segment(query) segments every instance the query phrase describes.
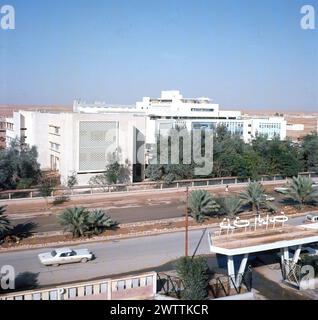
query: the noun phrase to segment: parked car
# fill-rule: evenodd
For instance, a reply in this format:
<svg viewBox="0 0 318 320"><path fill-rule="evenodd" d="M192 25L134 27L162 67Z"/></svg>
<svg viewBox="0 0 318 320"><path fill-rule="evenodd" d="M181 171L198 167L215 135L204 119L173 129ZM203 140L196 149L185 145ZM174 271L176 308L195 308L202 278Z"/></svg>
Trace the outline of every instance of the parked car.
<svg viewBox="0 0 318 320"><path fill-rule="evenodd" d="M308 214L306 217L306 221L313 222L315 223L318 222L318 215L316 214Z"/></svg>
<svg viewBox="0 0 318 320"><path fill-rule="evenodd" d="M275 197L265 194L263 196L266 202L267 201L271 201L269 202L275 201Z"/></svg>
<svg viewBox="0 0 318 320"><path fill-rule="evenodd" d="M290 188L282 187L278 187L280 188L275 188L274 190L279 193L283 193L288 191L289 189Z"/></svg>
<svg viewBox="0 0 318 320"><path fill-rule="evenodd" d="M303 247L301 252L302 254L306 254L310 256L317 256L318 254L318 249L316 248L311 247L313 246L307 246Z"/></svg>
<svg viewBox="0 0 318 320"><path fill-rule="evenodd" d="M41 263L46 266L58 266L64 264L74 263L78 263L80 262L85 263L93 259L93 254L87 249L82 249L74 250L67 248L59 248L61 249L56 249L50 252L39 254L38 256Z"/></svg>

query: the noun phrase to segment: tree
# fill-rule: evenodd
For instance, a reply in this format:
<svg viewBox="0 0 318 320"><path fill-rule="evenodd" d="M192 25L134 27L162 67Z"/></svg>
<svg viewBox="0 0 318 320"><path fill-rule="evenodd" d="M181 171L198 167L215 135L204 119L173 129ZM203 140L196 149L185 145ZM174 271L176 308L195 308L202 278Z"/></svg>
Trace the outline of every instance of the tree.
<svg viewBox="0 0 318 320"><path fill-rule="evenodd" d="M291 181L289 183L287 190L283 192L288 198L290 198L299 204L301 208L304 204L316 203L318 200L318 188L313 187L313 180L310 178L302 176L298 176L300 177L293 177Z"/></svg>
<svg viewBox="0 0 318 320"><path fill-rule="evenodd" d="M111 217L107 215L105 211L101 210L94 210L89 214L88 218L88 222L90 231L95 235L97 235L103 232L104 230L112 228L118 225L118 223L111 218Z"/></svg>
<svg viewBox="0 0 318 320"><path fill-rule="evenodd" d="M301 149L303 164L304 162L304 171L317 171L318 169L318 136L317 131L313 133L305 136L302 140L302 151Z"/></svg>
<svg viewBox="0 0 318 320"><path fill-rule="evenodd" d="M67 179L66 184L69 189L71 189L76 185L78 184L77 176L76 172L72 172L72 174L67 177Z"/></svg>
<svg viewBox="0 0 318 320"><path fill-rule="evenodd" d="M2 240L5 236L11 229L11 223L9 219L5 216L6 208L5 206L0 206L0 240Z"/></svg>
<svg viewBox="0 0 318 320"><path fill-rule="evenodd" d="M65 209L59 217L59 221L61 225L65 227L65 230L72 232L73 236L73 237L77 237L77 238L85 236L85 235L89 229L90 225L88 221L89 212L86 208L80 207L75 207L73 208L69 208Z"/></svg>
<svg viewBox="0 0 318 320"><path fill-rule="evenodd" d="M44 198L46 203L46 211L48 208L49 201L48 198L51 197L55 187L56 186L54 182L50 179L43 177L40 184L38 188L40 196Z"/></svg>
<svg viewBox="0 0 318 320"><path fill-rule="evenodd" d="M242 200L242 204L247 206L247 204L252 206L252 211L255 212L255 208L258 215L261 206L266 202L265 199L265 191L261 183L257 182L251 182L246 189L246 190L240 193L240 199Z"/></svg>
<svg viewBox="0 0 318 320"><path fill-rule="evenodd" d="M176 270L178 275L183 283L184 289L181 294L181 298L184 300L206 300L208 296L208 285L209 279L208 272L209 268L205 259L201 257L194 258L186 257L182 257L178 262L176 266Z"/></svg>
<svg viewBox="0 0 318 320"><path fill-rule="evenodd" d="M15 189L19 186L20 187L25 186L30 187L31 184L37 184L41 176L40 166L37 161L38 155L36 147L30 147L21 140L15 138L10 144L9 148L0 151L0 189L8 190L9 189Z"/></svg>
<svg viewBox="0 0 318 320"><path fill-rule="evenodd" d="M231 218L234 218L236 214L240 212L241 208L242 208L243 202L242 200L236 197L229 197L221 199L221 207L222 209L225 213L227 215Z"/></svg>
<svg viewBox="0 0 318 320"><path fill-rule="evenodd" d="M90 179L89 184L92 185L97 185L104 189L105 189L105 186L121 183L129 183L131 175L131 166L127 158L124 164L121 164L121 152L122 151L118 150L113 153L109 153L107 157L107 163L104 173L95 176Z"/></svg>
<svg viewBox="0 0 318 320"><path fill-rule="evenodd" d="M220 209L220 207L212 197L210 193L209 193L205 190L195 190L190 193L189 200L189 206L192 217L194 218L196 222L201 223L204 219L206 215L210 215L211 213L216 212Z"/></svg>

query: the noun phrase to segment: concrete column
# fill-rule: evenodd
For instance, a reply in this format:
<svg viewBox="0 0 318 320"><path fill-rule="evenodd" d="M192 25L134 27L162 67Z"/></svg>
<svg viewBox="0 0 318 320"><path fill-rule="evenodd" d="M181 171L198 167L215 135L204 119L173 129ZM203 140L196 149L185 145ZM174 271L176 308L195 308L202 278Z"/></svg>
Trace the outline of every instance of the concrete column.
<svg viewBox="0 0 318 320"><path fill-rule="evenodd" d="M231 277L233 282L235 283L235 272L233 256L228 256L227 259L228 275L230 277ZM234 286L231 281L230 283L230 287L233 288Z"/></svg>
<svg viewBox="0 0 318 320"><path fill-rule="evenodd" d="M289 260L289 248L287 247L286 246L283 250L284 256L284 260L290 261Z"/></svg>
<svg viewBox="0 0 318 320"><path fill-rule="evenodd" d="M292 265L295 266L293 265L297 264L301 251L301 247L303 246L299 245L296 250L293 258Z"/></svg>
<svg viewBox="0 0 318 320"><path fill-rule="evenodd" d="M286 266L284 265L285 261L289 262L289 251L288 247L284 247L286 248L281 248L281 260L282 268L285 268L285 270L282 270L286 273L289 273L289 269L287 265Z"/></svg>
<svg viewBox="0 0 318 320"><path fill-rule="evenodd" d="M245 254L241 262L238 273L236 279L236 285L238 288L241 284L242 280L242 276L241 276L245 271L249 255L250 254Z"/></svg>

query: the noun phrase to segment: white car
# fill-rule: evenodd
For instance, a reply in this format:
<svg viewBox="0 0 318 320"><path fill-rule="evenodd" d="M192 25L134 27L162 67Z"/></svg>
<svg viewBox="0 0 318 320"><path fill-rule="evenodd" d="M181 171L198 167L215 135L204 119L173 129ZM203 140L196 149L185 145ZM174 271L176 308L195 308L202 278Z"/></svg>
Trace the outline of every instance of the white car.
<svg viewBox="0 0 318 320"><path fill-rule="evenodd" d="M275 201L275 197L265 194L263 196L265 200L266 201L270 201L271 202Z"/></svg>
<svg viewBox="0 0 318 320"><path fill-rule="evenodd" d="M93 259L93 254L87 249L82 249L74 250L67 248L59 248L61 249L56 249L50 252L39 254L38 256L41 263L46 266L58 266L64 264L74 263L78 263L80 262L85 263Z"/></svg>
<svg viewBox="0 0 318 320"><path fill-rule="evenodd" d="M318 215L316 214L317 215L312 214L308 214L306 217L306 221L313 222L315 223L318 222Z"/></svg>
<svg viewBox="0 0 318 320"><path fill-rule="evenodd" d="M275 188L274 190L279 193L282 193L283 194L289 190L289 188L283 187L278 187L280 188Z"/></svg>

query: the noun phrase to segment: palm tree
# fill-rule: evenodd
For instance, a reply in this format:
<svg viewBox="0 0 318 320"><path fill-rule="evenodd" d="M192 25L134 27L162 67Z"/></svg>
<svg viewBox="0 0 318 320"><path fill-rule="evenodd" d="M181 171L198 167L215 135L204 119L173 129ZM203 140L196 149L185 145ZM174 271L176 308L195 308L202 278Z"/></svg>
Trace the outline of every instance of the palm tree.
<svg viewBox="0 0 318 320"><path fill-rule="evenodd" d="M257 182L251 182L246 189L246 190L240 193L240 199L242 200L242 204L244 205L248 204L252 206L252 211L255 212L255 208L258 215L261 205L267 204L266 203L265 191L261 183Z"/></svg>
<svg viewBox="0 0 318 320"><path fill-rule="evenodd" d="M89 214L88 221L88 222L90 226L90 232L93 234L97 235L101 233L106 229L111 228L119 224L111 218L111 217L107 215L105 211L101 210L94 210Z"/></svg>
<svg viewBox="0 0 318 320"><path fill-rule="evenodd" d="M300 206L301 207L305 204L313 203L318 201L318 188L314 188L313 185L314 184L312 179L307 177L300 176L298 177L293 177L288 186L287 190L283 192L286 195L290 198L297 202Z"/></svg>
<svg viewBox="0 0 318 320"><path fill-rule="evenodd" d="M6 208L5 206L0 206L0 239L2 239L5 235L11 228L11 223L9 219L5 216Z"/></svg>
<svg viewBox="0 0 318 320"><path fill-rule="evenodd" d="M226 198L223 198L221 201L221 206L223 210L230 218L234 218L237 213L241 210L243 203L242 199L235 197L230 197Z"/></svg>
<svg viewBox="0 0 318 320"><path fill-rule="evenodd" d="M59 221L65 228L65 230L72 232L74 238L75 237L83 237L89 229L90 225L88 220L89 216L89 212L86 208L80 207L76 207L72 208L69 208L65 209L59 217Z"/></svg>
<svg viewBox="0 0 318 320"><path fill-rule="evenodd" d="M205 190L195 190L190 193L189 200L189 206L191 213L192 217L196 220L195 221L200 223L204 220L204 216L211 214L213 212L217 212L220 208L220 206L215 202L210 193L209 193Z"/></svg>

